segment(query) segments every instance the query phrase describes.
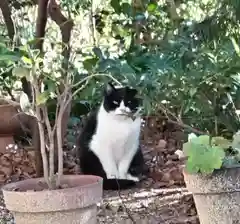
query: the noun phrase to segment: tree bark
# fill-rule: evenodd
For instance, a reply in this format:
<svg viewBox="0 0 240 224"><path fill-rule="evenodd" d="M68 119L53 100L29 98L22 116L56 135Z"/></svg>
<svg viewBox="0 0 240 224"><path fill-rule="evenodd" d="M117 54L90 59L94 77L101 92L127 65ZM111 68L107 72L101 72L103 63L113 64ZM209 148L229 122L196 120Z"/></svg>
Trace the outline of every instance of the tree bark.
<svg viewBox="0 0 240 224"><path fill-rule="evenodd" d="M38 0L38 12L36 24L36 34L37 42L35 47L41 51L42 51L43 43L44 41L45 31L47 20L47 9L49 0Z"/></svg>
<svg viewBox="0 0 240 224"><path fill-rule="evenodd" d="M37 5L38 3L38 11L36 25L36 37L37 41L35 45L35 48L40 50L40 52L42 52L45 33L45 31L47 20L47 8L49 0L38 0ZM32 140L33 146L35 150L35 158L36 172L36 176L39 177L43 176L43 167L41 151L40 143L39 130L38 124L36 119L32 119L31 125L31 129L33 134L32 136ZM31 83L28 82L28 86L30 87Z"/></svg>
<svg viewBox="0 0 240 224"><path fill-rule="evenodd" d="M72 20L73 19L68 19L63 15L59 6L56 2L55 0L50 0L48 11L51 18L59 27L61 31L63 46L62 54L64 58L62 64L63 71L63 76L66 77L68 69L70 53L71 49L70 48L70 44L71 32L73 28L74 24ZM62 128L61 126L62 132L62 142L64 139L66 134L69 117L70 117L72 103L69 103L63 115L62 124ZM63 85L61 86L60 87L60 91L63 92L65 87ZM57 140L55 137L55 145L57 145Z"/></svg>
<svg viewBox="0 0 240 224"><path fill-rule="evenodd" d="M3 17L8 31L8 35L11 40L12 41L13 41L15 33L13 21L11 17L11 10L9 5L9 1L7 0L0 0L0 7L2 11Z"/></svg>

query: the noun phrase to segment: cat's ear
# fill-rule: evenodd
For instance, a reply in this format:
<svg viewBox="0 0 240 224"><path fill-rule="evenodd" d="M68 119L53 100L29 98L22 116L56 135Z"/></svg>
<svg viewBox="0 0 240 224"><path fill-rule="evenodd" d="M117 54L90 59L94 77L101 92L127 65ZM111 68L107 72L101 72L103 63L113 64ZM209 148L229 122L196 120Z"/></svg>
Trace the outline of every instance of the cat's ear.
<svg viewBox="0 0 240 224"><path fill-rule="evenodd" d="M105 88L105 91L104 91L106 95L108 95L114 91L115 91L115 89L114 85L110 82L108 82Z"/></svg>

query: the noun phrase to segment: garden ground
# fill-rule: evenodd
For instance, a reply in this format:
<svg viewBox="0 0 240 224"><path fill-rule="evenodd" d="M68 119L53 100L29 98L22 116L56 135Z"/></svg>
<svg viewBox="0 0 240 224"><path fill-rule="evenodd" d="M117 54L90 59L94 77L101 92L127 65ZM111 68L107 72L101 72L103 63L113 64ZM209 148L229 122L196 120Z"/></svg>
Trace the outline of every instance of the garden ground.
<svg viewBox="0 0 240 224"><path fill-rule="evenodd" d="M163 119L149 118L143 132L142 139L142 147L147 165L150 171L148 177L145 177L141 184L133 189L121 191L105 191L103 201L99 206L98 218L100 223L112 223L125 224L138 223L155 224L159 223L164 224L199 224L198 218L191 193L186 190L183 178L181 171L183 162L178 159L174 152L181 147L181 143L184 137L183 132L178 128L170 124L163 125ZM31 176L34 176L34 167L31 154L27 153L22 149L16 153L7 152L0 157L1 162L0 171L0 181L13 181ZM5 208L1 194L0 205L0 224L7 224L14 223L12 217ZM75 162L74 150L70 150L65 152L69 162L66 165L66 172L71 173L77 172L77 166Z"/></svg>

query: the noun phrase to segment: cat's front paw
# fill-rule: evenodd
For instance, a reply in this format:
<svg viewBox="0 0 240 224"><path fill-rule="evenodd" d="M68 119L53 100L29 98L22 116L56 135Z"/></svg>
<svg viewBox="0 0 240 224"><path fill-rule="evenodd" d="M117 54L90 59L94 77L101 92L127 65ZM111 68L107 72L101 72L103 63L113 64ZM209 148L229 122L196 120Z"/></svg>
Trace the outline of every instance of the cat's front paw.
<svg viewBox="0 0 240 224"><path fill-rule="evenodd" d="M123 163L122 162L119 166L118 170L119 172L119 179L127 179L127 171L129 171L125 168L128 167Z"/></svg>
<svg viewBox="0 0 240 224"><path fill-rule="evenodd" d="M118 173L112 172L106 174L108 180L109 179L119 179L119 177Z"/></svg>
<svg viewBox="0 0 240 224"><path fill-rule="evenodd" d="M119 175L119 179L127 179L127 174L125 173L120 173Z"/></svg>
<svg viewBox="0 0 240 224"><path fill-rule="evenodd" d="M131 180L135 182L139 182L140 180L138 177L134 176L130 175L132 174L127 174L126 177L127 180Z"/></svg>

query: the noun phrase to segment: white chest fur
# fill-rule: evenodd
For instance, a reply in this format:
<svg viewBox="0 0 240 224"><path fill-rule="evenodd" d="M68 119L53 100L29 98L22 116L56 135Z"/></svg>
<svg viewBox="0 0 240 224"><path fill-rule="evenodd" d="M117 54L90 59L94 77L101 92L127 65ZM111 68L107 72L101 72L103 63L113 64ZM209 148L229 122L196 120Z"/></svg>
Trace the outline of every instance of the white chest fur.
<svg viewBox="0 0 240 224"><path fill-rule="evenodd" d="M138 148L139 143L139 139L141 124L141 118L136 118L134 121L130 118L124 116L120 116L113 113L107 113L101 106L98 116L98 120L96 132L92 139L90 144L90 148L99 158L108 177L113 175L118 177L126 175L126 171L128 168L132 159Z"/></svg>

